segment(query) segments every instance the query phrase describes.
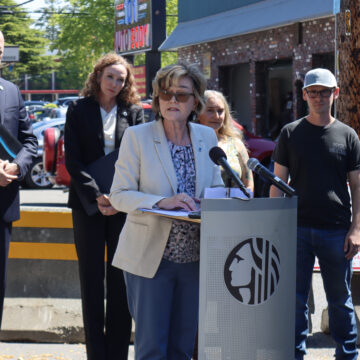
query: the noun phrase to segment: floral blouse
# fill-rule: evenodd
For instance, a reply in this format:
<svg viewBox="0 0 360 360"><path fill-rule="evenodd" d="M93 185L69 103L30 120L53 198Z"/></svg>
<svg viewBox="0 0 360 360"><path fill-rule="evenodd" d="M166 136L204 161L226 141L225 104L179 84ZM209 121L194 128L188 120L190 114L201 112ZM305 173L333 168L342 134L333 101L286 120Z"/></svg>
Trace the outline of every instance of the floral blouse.
<svg viewBox="0 0 360 360"><path fill-rule="evenodd" d="M163 256L164 259L178 263L185 263L198 261L200 252L200 225L185 221L173 220L169 237ZM177 179L177 193L185 193L191 197L195 197L196 174L195 167L195 163L192 145L180 146L174 144L168 141L168 143Z"/></svg>
<svg viewBox="0 0 360 360"><path fill-rule="evenodd" d="M236 148L236 144L234 138L230 137L225 140L227 141L222 141L219 145L224 151L227 157L227 160L230 165L234 171L238 174L239 178L241 178L242 174L241 163L240 165L238 149ZM226 187L228 181L231 181L231 186L237 187L237 186L232 179L228 177L228 176L222 168L221 167L221 172L222 178Z"/></svg>

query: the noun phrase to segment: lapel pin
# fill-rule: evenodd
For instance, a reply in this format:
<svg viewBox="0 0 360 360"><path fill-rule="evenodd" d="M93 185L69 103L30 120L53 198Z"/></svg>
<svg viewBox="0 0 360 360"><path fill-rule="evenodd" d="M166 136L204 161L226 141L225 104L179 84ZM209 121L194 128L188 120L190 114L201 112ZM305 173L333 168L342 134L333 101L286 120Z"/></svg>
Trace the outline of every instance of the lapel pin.
<svg viewBox="0 0 360 360"><path fill-rule="evenodd" d="M124 111L123 110L122 115L126 117L128 115L126 111Z"/></svg>

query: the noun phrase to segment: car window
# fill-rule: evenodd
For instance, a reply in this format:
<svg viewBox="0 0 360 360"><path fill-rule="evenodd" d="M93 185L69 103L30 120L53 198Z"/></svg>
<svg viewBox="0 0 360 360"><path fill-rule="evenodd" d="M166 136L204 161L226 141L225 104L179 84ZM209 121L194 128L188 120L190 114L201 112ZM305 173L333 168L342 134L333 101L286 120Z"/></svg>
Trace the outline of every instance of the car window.
<svg viewBox="0 0 360 360"><path fill-rule="evenodd" d="M155 119L155 115L153 111L151 110L153 109L144 109L144 121L147 122L153 121Z"/></svg>

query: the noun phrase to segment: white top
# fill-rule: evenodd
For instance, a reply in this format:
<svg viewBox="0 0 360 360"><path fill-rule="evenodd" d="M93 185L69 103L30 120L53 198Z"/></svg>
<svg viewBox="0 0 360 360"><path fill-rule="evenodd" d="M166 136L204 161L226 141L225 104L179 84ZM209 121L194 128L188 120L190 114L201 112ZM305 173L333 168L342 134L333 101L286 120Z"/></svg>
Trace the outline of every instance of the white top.
<svg viewBox="0 0 360 360"><path fill-rule="evenodd" d="M116 125L117 109L117 105L116 105L107 113L101 106L100 108L103 125L104 137L104 151L106 155L113 151L115 148L115 131Z"/></svg>

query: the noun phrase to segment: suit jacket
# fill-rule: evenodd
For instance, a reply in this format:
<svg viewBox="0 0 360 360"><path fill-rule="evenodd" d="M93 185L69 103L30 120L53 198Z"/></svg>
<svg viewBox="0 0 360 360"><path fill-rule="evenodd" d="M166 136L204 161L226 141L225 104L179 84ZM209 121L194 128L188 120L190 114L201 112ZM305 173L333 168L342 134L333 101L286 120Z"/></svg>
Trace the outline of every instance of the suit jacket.
<svg viewBox="0 0 360 360"><path fill-rule="evenodd" d="M15 137L22 143L23 147L17 155L13 162L19 165L20 173L18 180L20 180L25 176L31 165L33 160L37 155L37 138L33 135L31 122L28 117L20 92L17 86L10 82L0 78L0 120L2 125ZM19 204L19 181L14 181L6 187L0 187L0 219L6 222L11 222L20 218Z"/></svg>
<svg viewBox="0 0 360 360"><path fill-rule="evenodd" d="M120 211L128 213L127 219L120 235L118 246L113 261L113 265L133 274L145 277L152 278L155 274L161 261L166 244L170 233L172 220L167 218L137 211L140 207L151 209L157 202L166 197L171 197L177 193L177 180L162 121L158 120L136 127L127 129L124 135L115 167L115 173L110 195L110 200L113 206ZM223 186L219 167L211 161L208 154L210 148L217 145L217 138L213 129L197 124L189 123L190 135L194 153L196 173L196 197L201 197L205 188L213 186Z"/></svg>
<svg viewBox="0 0 360 360"><path fill-rule="evenodd" d="M69 105L66 117L65 132L65 159L66 167L71 177L68 204L69 208L83 208L78 194L81 192L81 196L86 196L92 202L96 201L96 198L102 194L96 182L87 171L87 166L104 155L104 137L103 126L99 103L92 96L77 100ZM141 107L137 105L118 104L115 134L115 148L119 147L124 132L127 127L138 124L143 122L143 111Z"/></svg>

